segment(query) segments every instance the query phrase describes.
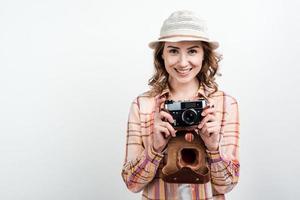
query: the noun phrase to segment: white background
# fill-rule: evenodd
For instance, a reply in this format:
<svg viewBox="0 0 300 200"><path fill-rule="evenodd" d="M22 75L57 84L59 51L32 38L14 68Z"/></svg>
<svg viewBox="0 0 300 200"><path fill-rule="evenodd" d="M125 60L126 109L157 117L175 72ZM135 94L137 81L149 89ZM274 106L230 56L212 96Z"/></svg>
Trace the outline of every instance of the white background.
<svg viewBox="0 0 300 200"><path fill-rule="evenodd" d="M213 0L207 1L137 1L76 1L1 0L0 5L0 200L59 200L140 199L141 194L134 194L128 191L120 175L125 152L126 124L130 103L137 95L148 89L147 82L153 72L152 59L152 52L147 46L149 41L157 38L162 22L174 11L180 9L191 9L207 20L210 35L221 43L219 51L224 57L221 66L222 77L218 78L220 88L237 99L240 107L241 131L240 143L241 165L241 175L239 185L228 195L228 199L240 200L267 199L300 199L299 180L300 176L299 145L300 94L298 82L299 78L300 28L299 1L276 0L222 1Z"/></svg>

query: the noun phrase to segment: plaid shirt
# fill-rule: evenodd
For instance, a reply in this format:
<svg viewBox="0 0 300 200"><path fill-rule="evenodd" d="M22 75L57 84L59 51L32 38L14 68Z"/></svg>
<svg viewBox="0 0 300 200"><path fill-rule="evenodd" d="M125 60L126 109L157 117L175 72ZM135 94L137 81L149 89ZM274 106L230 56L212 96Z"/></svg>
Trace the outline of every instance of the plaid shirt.
<svg viewBox="0 0 300 200"><path fill-rule="evenodd" d="M131 105L128 121L127 132L127 139L125 160L122 171L122 176L125 183L129 190L136 192L143 190L142 199L162 199L175 200L180 199L182 188L186 188L191 199L200 200L208 199L219 200L225 199L225 193L231 191L238 181L239 175L239 117L237 100L221 91L211 94L201 86L198 91L198 96L204 97L215 106L217 118L221 123L221 137L218 151L211 152L207 150L207 159L211 174L211 178L209 182L205 184L174 184L165 182L157 175L159 170L162 168L161 163L165 153L156 153L152 147L153 135L153 128L155 104L155 98L144 94L137 97ZM169 90L167 87L160 96L168 95Z"/></svg>

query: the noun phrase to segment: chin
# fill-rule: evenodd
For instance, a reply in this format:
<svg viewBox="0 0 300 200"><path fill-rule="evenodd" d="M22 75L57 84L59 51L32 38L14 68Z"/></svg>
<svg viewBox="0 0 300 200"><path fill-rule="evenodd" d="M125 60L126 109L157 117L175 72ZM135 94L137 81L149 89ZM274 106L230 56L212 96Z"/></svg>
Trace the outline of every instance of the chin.
<svg viewBox="0 0 300 200"><path fill-rule="evenodd" d="M179 83L184 83L182 84L188 83L194 80L195 77L188 77L186 78L176 78L176 81Z"/></svg>

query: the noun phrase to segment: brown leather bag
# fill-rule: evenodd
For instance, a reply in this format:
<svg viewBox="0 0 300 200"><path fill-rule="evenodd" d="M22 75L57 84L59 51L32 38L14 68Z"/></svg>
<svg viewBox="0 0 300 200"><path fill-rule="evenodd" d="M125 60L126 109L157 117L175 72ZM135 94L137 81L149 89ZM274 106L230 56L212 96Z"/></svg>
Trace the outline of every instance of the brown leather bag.
<svg viewBox="0 0 300 200"><path fill-rule="evenodd" d="M161 170L161 175L162 179L166 182L173 183L188 183L201 184L209 182L210 178L210 172L207 164L205 147L204 143L199 135L194 132L196 131L191 132L181 131L176 132L176 137L170 139L170 141L168 142L166 163ZM185 138L185 134L193 134L193 139L188 142Z"/></svg>

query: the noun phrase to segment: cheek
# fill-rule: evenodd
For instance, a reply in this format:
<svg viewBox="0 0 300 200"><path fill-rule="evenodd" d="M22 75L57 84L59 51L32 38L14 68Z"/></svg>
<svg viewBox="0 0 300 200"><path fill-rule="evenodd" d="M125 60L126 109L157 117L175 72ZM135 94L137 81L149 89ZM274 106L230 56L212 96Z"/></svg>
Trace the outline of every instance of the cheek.
<svg viewBox="0 0 300 200"><path fill-rule="evenodd" d="M195 58L191 60L191 62L194 66L198 67L202 67L202 63L203 61L202 57L200 58Z"/></svg>
<svg viewBox="0 0 300 200"><path fill-rule="evenodd" d="M197 74L201 71L202 67L202 60L196 59L195 60L191 62L193 66L194 70L193 70L195 74Z"/></svg>
<svg viewBox="0 0 300 200"><path fill-rule="evenodd" d="M169 69L173 67L177 62L177 60L173 58L170 58L166 59L164 63L167 70L168 69Z"/></svg>

